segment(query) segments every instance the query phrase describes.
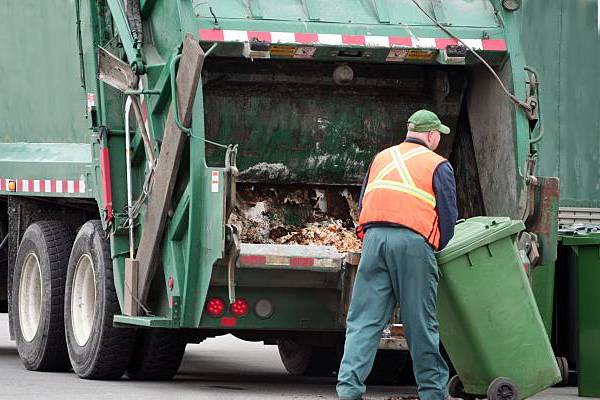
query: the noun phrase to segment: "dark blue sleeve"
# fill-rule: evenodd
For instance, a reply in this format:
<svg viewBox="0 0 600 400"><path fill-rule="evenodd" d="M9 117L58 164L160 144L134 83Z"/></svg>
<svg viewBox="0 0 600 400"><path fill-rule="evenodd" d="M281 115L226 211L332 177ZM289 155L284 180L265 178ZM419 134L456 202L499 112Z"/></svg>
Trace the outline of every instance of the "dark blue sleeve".
<svg viewBox="0 0 600 400"><path fill-rule="evenodd" d="M434 188L436 200L436 209L438 216L438 224L440 231L440 250L444 248L453 236L455 226L458 216L458 212L456 198L456 187L453 169L449 162L445 162L439 165L434 175Z"/></svg>
<svg viewBox="0 0 600 400"><path fill-rule="evenodd" d="M368 181L370 170L371 165L369 168L367 171L363 180L361 191L358 203L358 211L359 215L360 215L362 208L362 202L365 192Z"/></svg>

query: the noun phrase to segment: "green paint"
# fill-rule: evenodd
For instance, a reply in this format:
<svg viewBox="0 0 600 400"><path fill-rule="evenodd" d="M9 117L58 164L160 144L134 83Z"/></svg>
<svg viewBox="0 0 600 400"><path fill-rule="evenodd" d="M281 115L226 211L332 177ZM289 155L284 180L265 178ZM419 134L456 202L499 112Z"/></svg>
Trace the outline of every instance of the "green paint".
<svg viewBox="0 0 600 400"><path fill-rule="evenodd" d="M517 385L520 399L526 398L560 381L560 373L532 292L515 244L518 231L524 228L523 222L506 220L494 223L491 217L477 217L457 225L455 236L447 247L439 254L440 278L438 293L438 311L441 339L468 394L485 395L489 384L497 377L506 377Z"/></svg>
<svg viewBox="0 0 600 400"><path fill-rule="evenodd" d="M550 264L548 265L538 265L532 270L531 274L532 288L535 299L547 333L549 338L552 338L552 331L554 312L554 295L555 273L555 264Z"/></svg>
<svg viewBox="0 0 600 400"><path fill-rule="evenodd" d="M597 284L600 280L600 235L594 234L576 236L562 236L562 245L571 246L576 255L576 260L575 264L577 280L576 288L577 304L577 356L578 390L580 396L591 397L600 397L600 381L599 377L600 365L600 347L598 339L598 333L600 329L600 319L598 314L597 305L600 300Z"/></svg>
<svg viewBox="0 0 600 400"><path fill-rule="evenodd" d="M310 25L304 25L317 20L323 24L328 23L332 26L332 30L338 29L335 33L352 33L361 29L360 24L379 25L381 16L381 5L379 16L371 3L358 0L345 0L341 1L317 0L304 1L292 0L260 0L262 19L249 21L256 24L262 24L263 20L270 20L274 23L296 22L300 20L305 27L294 32L310 31ZM444 0L444 5L446 21L457 27L481 27L490 28L499 27L494 11L487 1ZM194 11L200 18L212 24L213 19L208 8L212 7L220 26L225 27L228 19L246 20L251 17L250 11L243 2L232 0L193 0ZM432 25L430 21L421 13L411 0L398 0L391 2L387 2L387 18L392 26L396 28L401 24L400 28L406 35L413 26L423 26ZM420 2L430 14L433 10L430 0L421 0ZM309 7L304 7L304 2Z"/></svg>
<svg viewBox="0 0 600 400"><path fill-rule="evenodd" d="M543 113L544 137L539 146L540 156L538 173L543 176L556 176L560 177L561 205L583 207L600 207L600 184L597 178L600 167L600 119L595 117L600 110L600 98L597 94L600 83L600 75L596 72L600 60L597 18L599 3L595 0L585 0L577 1L561 0L548 2L523 1L522 11L523 17L519 30L527 62L536 68L540 74L540 100Z"/></svg>
<svg viewBox="0 0 600 400"><path fill-rule="evenodd" d="M334 289L288 288L283 287L242 287L237 289L237 296L248 301L250 308L249 315L237 319L237 323L234 329L296 330L301 331L332 331L343 332L344 327L338 322L338 308L328 307L332 299L339 299L339 292ZM262 319L256 316L253 311L255 303L261 299L267 299L271 301L274 307L274 313L270 318ZM200 328L222 328L219 318L215 318L204 313L200 322ZM227 287L211 286L207 298L218 297L227 302ZM233 315L228 311L225 316L232 317Z"/></svg>
<svg viewBox="0 0 600 400"><path fill-rule="evenodd" d="M430 107L451 127L456 126L470 67L382 63L388 50L373 50L373 58L360 61L332 56L329 46L318 47L316 57L325 61L308 61L224 59L220 55L237 55L240 44L221 45L205 62L204 87L198 91L193 120L193 137L188 141L175 191L174 213L162 246L162 286L151 300L158 319L144 322L122 319L122 323L163 324L193 328L208 322L201 318L204 302L210 287L214 263L225 255L224 207L226 196L226 172L223 166L224 150L203 143L203 136L224 143L240 143L238 164L243 180L276 180L283 183L359 184L374 153L403 139L406 120L415 108ZM132 63L138 56L124 18L121 2L114 0L65 0L58 4L30 0L10 1L0 4L0 12L10 23L0 24L0 36L8 39L5 53L11 55L0 59L0 168L8 173L32 178L86 176L89 197L95 197L100 211L104 208L99 168L99 127L106 126L110 132L100 140L110 151L114 208L121 221L126 202L124 123L124 96L97 80L97 46L101 46ZM298 0L260 0L260 7L247 8L238 0L211 1L219 28L256 31L307 32L392 36L447 37L415 8L410 0L377 2L377 8L358 0L310 0L310 16ZM139 55L147 66L143 87L160 91L160 96L148 96L150 134L160 143L171 100L169 64L178 51L185 33L216 27L205 0L142 0L147 40ZM510 56L488 54L493 65L510 62L515 92L520 99L524 96L523 65L541 60L539 40L523 31L554 29L555 25L527 24L536 7L528 2L517 15L500 11L504 23L499 22L490 1L447 0L441 11L438 2L422 1L427 10L441 16L461 38L507 38ZM313 329L339 329L333 321L334 311L321 308L299 289L297 299L275 288L272 296L285 307L290 304L308 315ZM129 245L125 230L116 226L111 237L116 289L122 301L124 259ZM529 150L529 131L523 114L513 111L514 161L520 168ZM578 99L561 112L548 101L546 132L549 139L557 136L549 125L566 130L565 116L589 106ZM561 83L557 86L547 76L550 66L542 67L542 82L550 82L542 103L555 94L567 93L568 78L575 76L574 67L560 62ZM147 170L138 133L134 133L133 193L138 197ZM340 60L351 64L358 78L353 85L343 86L332 84L332 72ZM80 1L80 11L85 89L81 87L76 24L75 1ZM574 186L585 186L593 174L580 170L581 179L567 184L567 200L588 201ZM448 97L435 91L433 70L446 72L451 88ZM295 315L290 314L270 326L285 329L304 328ZM575 40L579 28L565 20L559 33L570 42L586 42ZM238 325L243 328L269 326L250 318ZM218 192L210 191L212 171L219 173ZM95 105L86 113L86 93L96 95ZM278 272L260 271L260 280L279 277ZM591 141L584 147L568 147L587 157ZM561 10L579 16L577 6L563 5ZM135 230L139 239L145 216L143 210ZM582 122L578 126L592 131L598 122ZM565 47L559 54L572 55L581 48ZM582 73L592 82L596 77L586 65ZM540 170L548 170L549 157L541 157ZM173 291L165 285L171 277L174 281ZM565 170L573 171L578 164L567 164ZM543 57L554 57L557 51L549 51ZM542 141L542 155L550 147ZM178 306L168 308L170 297Z"/></svg>

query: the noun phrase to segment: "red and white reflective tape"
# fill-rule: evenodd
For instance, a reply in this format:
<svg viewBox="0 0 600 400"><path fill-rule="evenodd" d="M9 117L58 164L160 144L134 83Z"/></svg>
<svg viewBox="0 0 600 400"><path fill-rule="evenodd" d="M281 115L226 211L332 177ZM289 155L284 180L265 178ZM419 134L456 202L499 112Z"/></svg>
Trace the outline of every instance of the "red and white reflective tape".
<svg viewBox="0 0 600 400"><path fill-rule="evenodd" d="M303 257L293 257L269 255L241 255L239 259L241 267L257 267L280 266L296 268L311 268L311 267L336 269L340 267L341 264L339 260L325 258Z"/></svg>
<svg viewBox="0 0 600 400"><path fill-rule="evenodd" d="M91 112L93 107L95 107L96 103L96 97L95 93L88 93L87 96L87 110L89 114Z"/></svg>
<svg viewBox="0 0 600 400"><path fill-rule="evenodd" d="M85 180L82 179L78 180L43 179L20 179L0 178L0 191L28 193L55 193L78 194L82 194L86 193L86 187ZM12 181L14 189L10 188Z"/></svg>
<svg viewBox="0 0 600 400"><path fill-rule="evenodd" d="M212 193L216 193L219 192L219 172L217 171L213 171L211 175L211 191Z"/></svg>
<svg viewBox="0 0 600 400"><path fill-rule="evenodd" d="M200 41L217 42L247 42L253 40L274 44L326 45L333 46L357 46L391 48L397 47L431 49L444 49L449 45L458 45L458 40L450 38L426 38L391 36L357 35L309 33L275 32L210 29L200 29L199 34ZM505 39L460 39L466 44L475 50L492 51L507 51Z"/></svg>

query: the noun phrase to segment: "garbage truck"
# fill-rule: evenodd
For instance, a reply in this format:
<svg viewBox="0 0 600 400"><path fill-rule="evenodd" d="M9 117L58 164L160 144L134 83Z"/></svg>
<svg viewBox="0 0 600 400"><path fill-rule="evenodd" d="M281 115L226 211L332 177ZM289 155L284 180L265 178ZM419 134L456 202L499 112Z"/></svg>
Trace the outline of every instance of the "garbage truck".
<svg viewBox="0 0 600 400"><path fill-rule="evenodd" d="M534 9L533 2L514 0L334 0L66 0L47 2L7 0L0 5L2 47L0 110L0 192L1 306L9 313L10 333L27 370L72 371L86 379L170 379L176 374L187 344L229 333L242 339L278 345L284 366L293 374L327 375L336 369L344 339L344 325L361 246L353 235L361 182L375 153L404 139L408 115L422 107L435 111L453 132L442 140L440 151L454 165L461 219L479 215L507 216L527 222L519 240L523 264L533 270L551 267L556 259L558 180L552 167L548 178L538 175L539 142L544 133L543 114L555 114L540 97L541 78L525 50L542 54L521 36ZM384 332L372 378L398 374L407 365L402 326L396 317Z"/></svg>

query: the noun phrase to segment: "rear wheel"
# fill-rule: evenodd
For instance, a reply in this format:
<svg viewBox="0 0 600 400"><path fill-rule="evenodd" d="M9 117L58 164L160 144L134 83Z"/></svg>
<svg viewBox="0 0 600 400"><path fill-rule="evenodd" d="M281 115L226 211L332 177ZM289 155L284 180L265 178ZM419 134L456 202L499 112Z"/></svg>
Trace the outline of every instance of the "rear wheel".
<svg viewBox="0 0 600 400"><path fill-rule="evenodd" d="M509 379L500 377L493 380L490 384L487 391L487 396L488 400L518 400L518 389L516 385Z"/></svg>
<svg viewBox="0 0 600 400"><path fill-rule="evenodd" d="M410 359L408 351L390 350L378 350L373 367L366 381L368 384L377 385L391 385L398 384L407 380L412 373Z"/></svg>
<svg viewBox="0 0 600 400"><path fill-rule="evenodd" d="M69 256L74 237L73 228L69 225L56 221L43 221L32 224L25 232L17 253L12 288L12 316L15 323L15 333L18 352L26 368L30 370L51 371L68 371L70 367L65 340L63 314L65 281Z"/></svg>
<svg viewBox="0 0 600 400"><path fill-rule="evenodd" d="M79 377L87 379L119 379L123 374L129 362L133 348L135 331L131 329L113 327L113 315L121 312L113 280L112 260L110 256L109 243L105 238L100 221L90 221L82 226L75 240L69 261L66 283L64 311L65 315L65 329L68 352L73 368Z"/></svg>
<svg viewBox="0 0 600 400"><path fill-rule="evenodd" d="M127 370L127 375L130 379L137 380L169 380L173 378L178 370L185 352L187 342L186 338L181 332L169 329L153 329L149 330L138 330L134 353L130 364Z"/></svg>
<svg viewBox="0 0 600 400"><path fill-rule="evenodd" d="M331 376L338 369L340 360L336 349L332 347L317 347L309 344L287 339L277 341L277 343L281 359L286 369L289 373L294 375L315 376Z"/></svg>
<svg viewBox="0 0 600 400"><path fill-rule="evenodd" d="M0 201L0 312L5 312L8 308L8 286L7 282L8 274L8 254L7 250L8 246L8 237L7 214L6 208Z"/></svg>

